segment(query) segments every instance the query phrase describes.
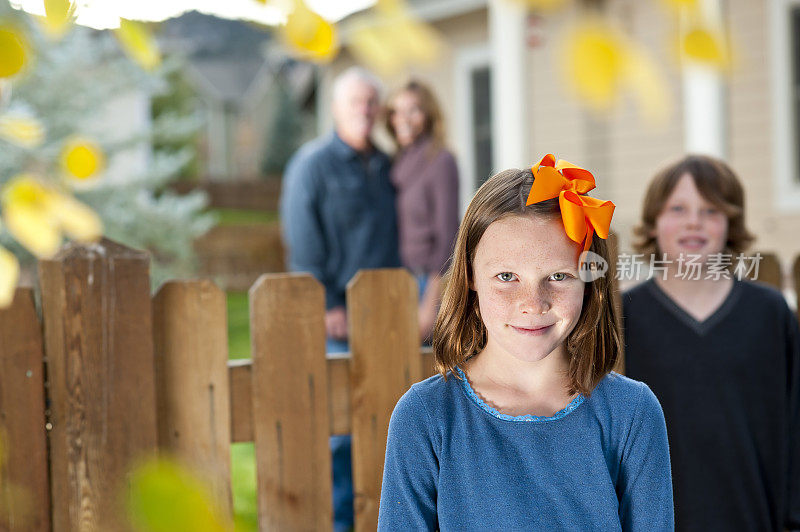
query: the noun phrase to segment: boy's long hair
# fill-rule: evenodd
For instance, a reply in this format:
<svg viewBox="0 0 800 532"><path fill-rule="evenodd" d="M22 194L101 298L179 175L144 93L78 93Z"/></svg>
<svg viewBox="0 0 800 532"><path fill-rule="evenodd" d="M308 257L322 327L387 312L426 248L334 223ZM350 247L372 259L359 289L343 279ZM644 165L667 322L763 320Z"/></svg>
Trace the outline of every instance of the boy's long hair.
<svg viewBox="0 0 800 532"><path fill-rule="evenodd" d="M560 218L560 208L557 198L526 206L526 200L535 177L530 170L509 169L492 176L477 192L466 211L457 236L453 259L446 275L446 285L433 333L433 348L437 370L446 377L447 373L484 348L487 341L486 329L479 314L477 293L470 289L473 279L473 263L477 247L488 226L499 219L512 215ZM566 340L566 348L569 358L569 392L588 396L601 379L615 367L622 345L617 310L613 301L614 272L609 271L606 276L586 284L582 310L577 324ZM589 250L603 257L611 265L606 241L595 235Z"/></svg>
<svg viewBox="0 0 800 532"><path fill-rule="evenodd" d="M720 209L728 218L728 230L724 253L731 254L744 252L755 239L745 225L745 199L744 190L736 174L724 161L710 156L693 154L684 156L661 169L652 180L648 187L644 200L641 223L634 228L634 235L638 238L634 243L634 250L647 256L661 252L658 248L655 233L656 221L662 212L667 201L683 175L690 175L702 197Z"/></svg>

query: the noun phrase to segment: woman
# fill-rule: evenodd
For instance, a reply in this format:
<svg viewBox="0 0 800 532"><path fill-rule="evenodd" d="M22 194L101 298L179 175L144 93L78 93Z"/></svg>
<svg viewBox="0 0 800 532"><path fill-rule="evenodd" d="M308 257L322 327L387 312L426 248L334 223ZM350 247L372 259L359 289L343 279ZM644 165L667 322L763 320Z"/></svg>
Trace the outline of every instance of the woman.
<svg viewBox="0 0 800 532"><path fill-rule="evenodd" d="M387 111L387 128L399 149L390 176L397 190L397 211L401 258L404 264L416 277L420 287L419 323L421 340L430 338L440 299L442 274L449 262L458 225L458 172L454 157L444 146L444 128L439 106L431 90L424 84L412 80L404 85L390 98Z"/></svg>

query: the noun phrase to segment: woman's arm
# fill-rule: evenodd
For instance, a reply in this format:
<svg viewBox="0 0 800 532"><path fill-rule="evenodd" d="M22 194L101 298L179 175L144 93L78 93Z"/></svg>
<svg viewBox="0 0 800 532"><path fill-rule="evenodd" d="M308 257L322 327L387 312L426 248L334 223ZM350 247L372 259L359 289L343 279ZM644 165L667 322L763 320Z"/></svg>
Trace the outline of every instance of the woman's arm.
<svg viewBox="0 0 800 532"><path fill-rule="evenodd" d="M420 332L420 341L424 341L430 338L434 326L441 297L441 276L436 274L430 274L427 281L426 287L419 304L419 310L418 317Z"/></svg>
<svg viewBox="0 0 800 532"><path fill-rule="evenodd" d="M434 435L436 431L424 406L412 387L398 402L392 414L389 426L378 520L378 530L435 530L438 526L436 503L437 497L437 483L439 466Z"/></svg>
<svg viewBox="0 0 800 532"><path fill-rule="evenodd" d="M439 153L429 170L431 176L430 187L432 215L435 244L428 262L428 273L442 275L449 262L459 225L459 180L456 162L451 153L445 150Z"/></svg>
<svg viewBox="0 0 800 532"><path fill-rule="evenodd" d="M620 471L617 489L619 500L619 515L623 530L674 530L674 511L671 472L666 425L662 409L655 395L646 385L642 384L642 390L634 414L632 424L623 448Z"/></svg>

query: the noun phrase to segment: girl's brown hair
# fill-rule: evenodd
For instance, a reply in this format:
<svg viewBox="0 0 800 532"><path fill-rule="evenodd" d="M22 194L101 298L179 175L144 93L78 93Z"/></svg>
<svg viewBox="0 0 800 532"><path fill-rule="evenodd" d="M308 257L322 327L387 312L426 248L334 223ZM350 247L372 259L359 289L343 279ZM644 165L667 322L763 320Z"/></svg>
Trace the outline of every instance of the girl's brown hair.
<svg viewBox="0 0 800 532"><path fill-rule="evenodd" d="M638 240L634 244L635 250L648 256L659 252L655 235L656 221L681 177L687 174L691 176L699 192L705 200L711 203L725 213L728 219L728 233L724 253L740 253L746 250L755 238L746 228L744 218L744 191L739 179L730 167L724 161L705 155L688 155L660 169L649 185L645 196L641 222L633 231Z"/></svg>
<svg viewBox="0 0 800 532"><path fill-rule="evenodd" d="M444 376L469 357L480 352L487 345L486 329L479 314L477 293L470 289L473 278L473 263L478 244L489 224L508 216L541 216L551 218L560 217L558 197L526 207L527 196L535 178L530 170L509 169L494 175L482 185L468 207L458 232L452 263L446 275L447 280L433 335L433 347L437 370ZM613 301L614 280L612 271L608 274L586 285L582 310L577 324L567 338L566 349L569 356L569 392L589 395L602 378L615 367L622 345L617 310ZM607 242L595 235L589 248L611 264Z"/></svg>
<svg viewBox="0 0 800 532"><path fill-rule="evenodd" d="M439 104L430 87L423 83L417 80L410 80L390 95L386 109L386 127L393 140L397 143L397 139L396 132L391 122L392 115L395 111L393 104L396 97L405 92L412 92L417 98L422 111L425 116L425 123L423 132L431 137L433 146L437 148L443 147L445 142L445 132L443 116Z"/></svg>

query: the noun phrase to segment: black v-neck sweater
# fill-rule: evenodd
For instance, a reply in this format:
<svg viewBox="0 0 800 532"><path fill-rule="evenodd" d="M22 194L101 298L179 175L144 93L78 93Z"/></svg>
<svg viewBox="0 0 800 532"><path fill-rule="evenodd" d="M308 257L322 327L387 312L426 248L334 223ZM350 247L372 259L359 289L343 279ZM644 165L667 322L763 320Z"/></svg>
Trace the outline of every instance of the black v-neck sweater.
<svg viewBox="0 0 800 532"><path fill-rule="evenodd" d="M668 431L673 478L676 531L750 531L800 529L800 326L778 290L749 281L735 281L727 298L713 314L700 323L665 294L652 279L623 294L623 319L625 338L626 376L647 383L662 404Z"/></svg>

